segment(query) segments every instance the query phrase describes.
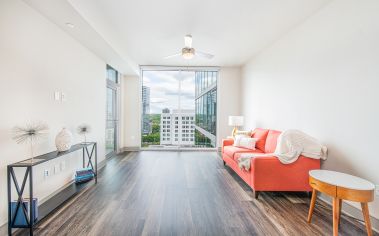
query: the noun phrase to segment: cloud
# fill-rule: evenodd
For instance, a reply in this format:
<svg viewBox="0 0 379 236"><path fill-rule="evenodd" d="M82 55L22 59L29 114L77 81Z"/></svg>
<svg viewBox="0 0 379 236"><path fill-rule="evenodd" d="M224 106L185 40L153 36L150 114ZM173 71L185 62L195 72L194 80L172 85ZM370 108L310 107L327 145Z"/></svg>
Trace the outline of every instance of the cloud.
<svg viewBox="0 0 379 236"><path fill-rule="evenodd" d="M150 87L150 101L151 105L150 106L151 113L161 113L162 109L166 108L173 109L177 109L179 104L179 83L181 80L181 107L184 109L194 109L195 107L194 103L195 95L195 87L194 72L184 72L180 73L179 71L143 71L143 85Z"/></svg>
<svg viewBox="0 0 379 236"><path fill-rule="evenodd" d="M195 93L194 95L194 91L189 92L187 91L182 91L180 94L178 91L172 92L173 91L169 91L165 93L166 95L171 96L179 96L179 94L183 97L193 97L194 99Z"/></svg>
<svg viewBox="0 0 379 236"><path fill-rule="evenodd" d="M163 103L168 101L168 99L167 98L163 98L157 97L159 98L152 98L150 99L150 103Z"/></svg>

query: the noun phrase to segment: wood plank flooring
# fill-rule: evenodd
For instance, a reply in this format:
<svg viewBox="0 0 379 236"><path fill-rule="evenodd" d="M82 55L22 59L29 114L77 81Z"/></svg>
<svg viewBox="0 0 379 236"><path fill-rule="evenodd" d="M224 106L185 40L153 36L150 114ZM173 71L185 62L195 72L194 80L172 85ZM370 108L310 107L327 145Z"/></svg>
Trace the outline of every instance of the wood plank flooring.
<svg viewBox="0 0 379 236"><path fill-rule="evenodd" d="M305 193L264 193L260 195L258 200L253 199L251 190L229 167L224 167L220 158L215 152L181 152L143 151L130 153L126 156L119 156L112 158L99 174L99 181L97 185L92 184L80 194L68 202L53 214L38 224L35 230L35 235L103 235L285 235L332 235L332 215L331 208L325 204L320 203L316 205L312 225L306 222L307 213L310 200ZM343 216L340 227L340 235L366 235L364 226L349 217ZM17 235L27 235L26 231L21 231Z"/></svg>

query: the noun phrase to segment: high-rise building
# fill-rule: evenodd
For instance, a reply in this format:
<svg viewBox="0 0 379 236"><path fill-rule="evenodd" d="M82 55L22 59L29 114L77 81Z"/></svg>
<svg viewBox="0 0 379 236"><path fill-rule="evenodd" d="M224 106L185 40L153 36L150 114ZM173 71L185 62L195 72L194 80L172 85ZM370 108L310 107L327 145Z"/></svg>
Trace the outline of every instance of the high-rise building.
<svg viewBox="0 0 379 236"><path fill-rule="evenodd" d="M218 71L200 71L195 73L195 108L196 114L195 129L195 145L199 146L208 147L216 147L216 129L217 107L217 83Z"/></svg>
<svg viewBox="0 0 379 236"><path fill-rule="evenodd" d="M195 139L194 135L195 129L194 125L195 121L195 111L188 109L179 110L175 109L170 114L170 110L166 108L162 110L160 127L161 125L160 134L160 145L170 145L193 146L195 143Z"/></svg>
<svg viewBox="0 0 379 236"><path fill-rule="evenodd" d="M152 129L151 130L150 113L150 88L146 86L142 86L142 126L142 130L143 134L147 134L151 133Z"/></svg>

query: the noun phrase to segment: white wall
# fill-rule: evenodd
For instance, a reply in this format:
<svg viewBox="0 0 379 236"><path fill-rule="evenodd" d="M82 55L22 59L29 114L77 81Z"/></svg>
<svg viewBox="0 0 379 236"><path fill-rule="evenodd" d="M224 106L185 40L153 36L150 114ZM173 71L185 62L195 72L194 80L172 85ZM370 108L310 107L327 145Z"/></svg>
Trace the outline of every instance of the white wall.
<svg viewBox="0 0 379 236"><path fill-rule="evenodd" d="M241 115L241 68L237 67L222 67L220 70L218 85L218 91L217 95L218 99L217 126L217 144L220 148L222 138L230 137L233 127L228 126L228 117L232 115Z"/></svg>
<svg viewBox="0 0 379 236"><path fill-rule="evenodd" d="M37 120L46 122L50 128L47 138L36 147L36 155L55 150L55 136L63 126L74 132L74 142L81 142L82 138L75 134L76 127L82 123L87 123L92 126L92 131L87 140L98 141L99 162L104 160L105 126L105 63L61 30L23 2L18 0L1 0L0 6L0 131L0 225L7 221L7 210L6 165L25 159L29 157L29 147L25 145L17 145L13 139L11 129L16 125L23 125L28 122ZM73 178L74 170L81 166L81 151L43 164L34 168L34 195L41 200L67 183ZM53 170L53 166L65 162L67 166L64 170L45 179L42 172L46 169ZM58 102L53 99L54 91L61 91L67 94L67 102Z"/></svg>
<svg viewBox="0 0 379 236"><path fill-rule="evenodd" d="M249 126L255 122L261 127L283 130L294 128L302 130L324 142L329 147L329 159L323 163L322 168L346 172L368 179L374 183L379 184L379 160L375 150L377 146L379 129L379 63L379 0L335 0L305 22L290 32L246 65L243 70L242 88L243 98L242 112L245 116ZM370 204L370 212L372 216L379 217L379 200L377 196L375 202Z"/></svg>
<svg viewBox="0 0 379 236"><path fill-rule="evenodd" d="M121 118L121 148L139 147L141 143L141 106L140 102L141 98L141 84L139 76L123 76L121 83Z"/></svg>

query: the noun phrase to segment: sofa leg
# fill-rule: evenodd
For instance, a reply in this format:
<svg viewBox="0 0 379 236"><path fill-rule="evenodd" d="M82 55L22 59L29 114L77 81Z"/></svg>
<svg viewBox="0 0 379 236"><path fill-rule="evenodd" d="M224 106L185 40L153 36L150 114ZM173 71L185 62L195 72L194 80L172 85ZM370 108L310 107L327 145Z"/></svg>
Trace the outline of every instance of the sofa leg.
<svg viewBox="0 0 379 236"><path fill-rule="evenodd" d="M223 165L226 166L226 162L224 161L223 160Z"/></svg>
<svg viewBox="0 0 379 236"><path fill-rule="evenodd" d="M259 193L259 191L255 191L254 189L253 193L253 197L256 199L258 199Z"/></svg>

